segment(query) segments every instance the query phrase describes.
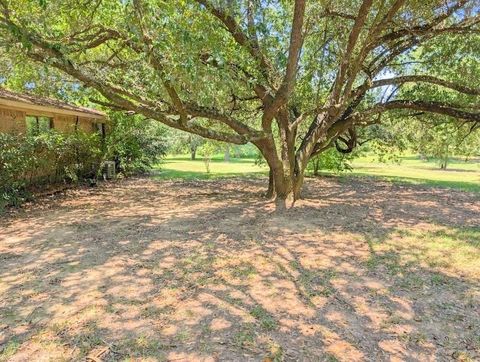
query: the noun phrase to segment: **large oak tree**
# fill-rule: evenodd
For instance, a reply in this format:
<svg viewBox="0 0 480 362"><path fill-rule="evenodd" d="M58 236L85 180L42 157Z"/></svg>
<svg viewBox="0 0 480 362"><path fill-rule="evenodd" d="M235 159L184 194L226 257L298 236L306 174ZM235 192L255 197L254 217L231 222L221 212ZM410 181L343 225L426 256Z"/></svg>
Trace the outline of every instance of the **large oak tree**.
<svg viewBox="0 0 480 362"><path fill-rule="evenodd" d="M270 194L276 196L277 204L282 207L300 197L305 169L309 159L334 146L341 152L349 152L358 144L359 130L380 123L385 117L437 114L469 123L474 127L480 124L478 72L480 32L480 3L476 0L132 0L0 0L0 45L12 57L24 57L57 69L98 92L97 102L111 108L137 113L175 128L211 139L237 144L253 143L261 152L270 168ZM451 74L468 74L463 77L440 77L439 63L451 68ZM435 53L435 46L449 49L448 61ZM433 67L412 66L425 60L438 63ZM399 91L403 88L414 89L418 85L423 92ZM440 100L427 95L441 93ZM461 62L464 56L470 59L470 63ZM474 44L468 48L459 44Z"/></svg>

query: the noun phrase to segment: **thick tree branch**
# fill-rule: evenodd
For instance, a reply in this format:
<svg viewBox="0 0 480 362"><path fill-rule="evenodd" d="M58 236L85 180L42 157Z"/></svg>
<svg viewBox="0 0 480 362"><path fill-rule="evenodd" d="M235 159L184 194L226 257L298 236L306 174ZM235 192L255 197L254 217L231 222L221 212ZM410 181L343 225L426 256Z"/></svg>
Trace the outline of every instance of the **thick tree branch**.
<svg viewBox="0 0 480 362"><path fill-rule="evenodd" d="M282 83L273 100L266 108L262 120L263 129L266 129L280 108L284 106L293 90L298 68L298 64L304 38L303 35L303 29L305 10L306 0L295 0L294 12L290 37L290 43L286 71Z"/></svg>
<svg viewBox="0 0 480 362"><path fill-rule="evenodd" d="M388 85L400 85L406 83L418 83L416 82L428 83L437 85L457 91L461 93L472 95L480 95L480 88L473 88L441 79L436 77L425 75L411 75L409 76L402 76L391 78L382 79L372 82L370 88L380 87Z"/></svg>
<svg viewBox="0 0 480 362"><path fill-rule="evenodd" d="M461 106L455 105L449 105L444 103L423 101L415 100L417 101L407 100L394 100L384 103L378 104L364 111L354 113L348 118L354 122L356 122L365 119L373 115L381 113L390 110L408 109L444 115L467 121L476 122L480 122L480 112L471 112L460 110Z"/></svg>
<svg viewBox="0 0 480 362"><path fill-rule="evenodd" d="M372 6L373 0L363 0L362 5L361 5L357 16L348 38L347 45L341 60L340 67L337 74L333 88L331 98L334 103L338 101L347 73L347 71L350 65L349 63L358 40L361 32L365 24L369 11L370 7Z"/></svg>

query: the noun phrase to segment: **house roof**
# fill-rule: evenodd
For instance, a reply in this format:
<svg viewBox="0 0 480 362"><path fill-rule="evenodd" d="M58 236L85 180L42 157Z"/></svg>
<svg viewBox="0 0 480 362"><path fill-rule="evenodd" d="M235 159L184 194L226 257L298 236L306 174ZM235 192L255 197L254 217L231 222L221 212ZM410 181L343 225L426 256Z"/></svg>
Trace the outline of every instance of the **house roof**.
<svg viewBox="0 0 480 362"><path fill-rule="evenodd" d="M30 110L37 115L47 115L47 113L52 113L72 115L89 117L93 118L102 119L106 117L105 113L97 110L80 106L76 106L56 99L41 97L26 93L18 93L7 90L4 88L0 87L0 105L26 110Z"/></svg>

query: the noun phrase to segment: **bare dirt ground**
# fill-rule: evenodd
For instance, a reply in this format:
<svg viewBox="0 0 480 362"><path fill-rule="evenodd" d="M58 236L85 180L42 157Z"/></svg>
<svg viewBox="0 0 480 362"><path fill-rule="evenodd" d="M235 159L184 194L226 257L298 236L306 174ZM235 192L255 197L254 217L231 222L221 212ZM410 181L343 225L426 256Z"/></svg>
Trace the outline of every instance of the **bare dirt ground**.
<svg viewBox="0 0 480 362"><path fill-rule="evenodd" d="M0 220L0 360L17 361L53 360L220 361L418 361L480 360L480 195L448 190L395 185L376 181L324 179L308 181L304 199L283 215L273 214L272 205L261 198L265 180L233 180L190 182L174 182L132 179L88 190L72 190L54 201L46 199Z"/></svg>

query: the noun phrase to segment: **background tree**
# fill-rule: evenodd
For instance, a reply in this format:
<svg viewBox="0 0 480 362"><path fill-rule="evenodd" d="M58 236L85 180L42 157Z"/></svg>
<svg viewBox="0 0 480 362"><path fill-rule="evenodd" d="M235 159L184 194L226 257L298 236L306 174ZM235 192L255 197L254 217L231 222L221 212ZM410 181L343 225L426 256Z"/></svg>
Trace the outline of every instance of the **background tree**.
<svg viewBox="0 0 480 362"><path fill-rule="evenodd" d="M115 109L133 112L175 128L210 139L235 144L254 143L270 167L270 188L275 192L278 206L283 207L300 196L304 173L310 159L333 147L348 153L359 144L360 129L381 123L387 117L412 116L412 112L438 114L469 123L472 130L480 123L478 108L479 73L474 71L478 64L480 10L478 0L458 0L451 2L440 0L363 0L317 1L243 0L231 1L195 0L173 1L145 0L122 1L112 0L93 1L89 8L70 0L48 1L0 0L0 40L12 59L24 57L57 69L97 92L96 102ZM419 60L419 51L422 59L439 62L428 67L413 67ZM453 74L462 74L468 68L470 77L453 81ZM403 87L412 85L415 91L402 93ZM469 59L472 67L461 59ZM462 43L469 46L449 46Z"/></svg>
<svg viewBox="0 0 480 362"><path fill-rule="evenodd" d="M189 153L191 160L195 160L196 158L198 148L205 142L205 139L197 135L177 130L173 130L168 132L169 146L169 151L175 154L180 153Z"/></svg>
<svg viewBox="0 0 480 362"><path fill-rule="evenodd" d="M210 165L212 158L219 149L219 146L217 142L213 141L207 141L202 144L199 148L199 152L201 153L205 167L207 173L210 173Z"/></svg>

